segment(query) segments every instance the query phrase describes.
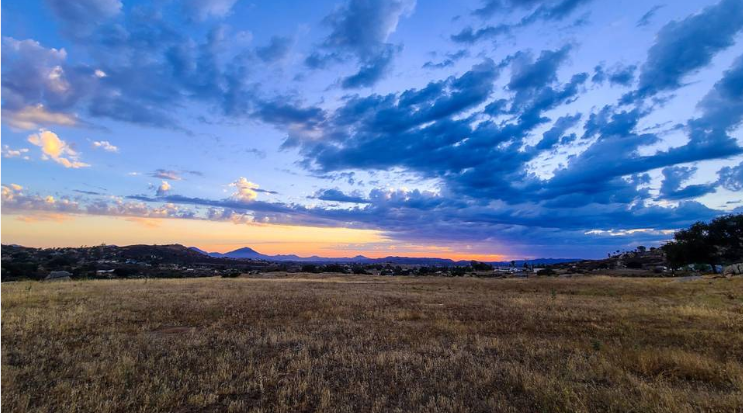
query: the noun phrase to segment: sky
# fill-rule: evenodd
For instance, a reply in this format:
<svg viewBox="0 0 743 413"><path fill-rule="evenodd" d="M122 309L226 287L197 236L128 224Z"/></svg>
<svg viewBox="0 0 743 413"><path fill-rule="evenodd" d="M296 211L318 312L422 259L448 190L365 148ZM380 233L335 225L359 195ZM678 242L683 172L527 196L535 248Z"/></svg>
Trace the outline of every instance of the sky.
<svg viewBox="0 0 743 413"><path fill-rule="evenodd" d="M614 251L663 244L680 228L724 214L743 212L743 2L736 0L635 1L561 0L350 0L340 1L182 0L28 0L2 2L2 242L38 247L149 243L177 243L223 253L246 245L266 254L381 257L390 255L488 260L535 258L601 258Z"/></svg>

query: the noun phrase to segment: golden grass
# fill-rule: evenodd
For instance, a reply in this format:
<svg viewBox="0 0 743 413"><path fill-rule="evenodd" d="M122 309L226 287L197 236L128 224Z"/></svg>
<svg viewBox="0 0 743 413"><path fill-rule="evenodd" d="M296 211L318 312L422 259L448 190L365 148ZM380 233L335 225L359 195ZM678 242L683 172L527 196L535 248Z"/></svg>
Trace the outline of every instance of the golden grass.
<svg viewBox="0 0 743 413"><path fill-rule="evenodd" d="M656 412L743 411L743 279L707 279L683 283L666 279L577 278L520 280L281 275L270 278L93 281L50 283L23 282L2 285L2 407L8 411L183 412L230 412L365 411L376 412L553 411L576 412L617 411Z"/></svg>

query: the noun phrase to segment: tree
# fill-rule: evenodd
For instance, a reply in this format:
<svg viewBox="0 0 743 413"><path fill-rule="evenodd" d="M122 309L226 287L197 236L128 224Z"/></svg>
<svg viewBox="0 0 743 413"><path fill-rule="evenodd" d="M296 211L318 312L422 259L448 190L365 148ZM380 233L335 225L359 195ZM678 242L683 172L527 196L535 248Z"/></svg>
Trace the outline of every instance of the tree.
<svg viewBox="0 0 743 413"><path fill-rule="evenodd" d="M471 261L471 267L476 271L491 271L493 266L489 264L476 261L472 260L474 261Z"/></svg>
<svg viewBox="0 0 743 413"><path fill-rule="evenodd" d="M708 225L702 222L697 222L689 228L678 231L673 235L678 249L677 256L681 265L700 263L710 264L712 268L713 273L716 273L714 262L716 249L709 237Z"/></svg>
<svg viewBox="0 0 743 413"><path fill-rule="evenodd" d="M318 268L316 265L312 264L303 264L302 267L301 271L303 272L312 273L319 273Z"/></svg>
<svg viewBox="0 0 743 413"><path fill-rule="evenodd" d="M736 215L727 215L716 218L709 223L708 228L708 233L709 241L716 249L716 258L717 262L725 264L731 264L743 261L743 213Z"/></svg>
<svg viewBox="0 0 743 413"><path fill-rule="evenodd" d="M677 231L674 235L674 240L665 244L662 248L670 265L674 270L680 266L692 264L706 264L710 266L713 273L716 273L716 264L734 263L743 260L743 214L720 216L707 224L703 222L697 222L687 229Z"/></svg>

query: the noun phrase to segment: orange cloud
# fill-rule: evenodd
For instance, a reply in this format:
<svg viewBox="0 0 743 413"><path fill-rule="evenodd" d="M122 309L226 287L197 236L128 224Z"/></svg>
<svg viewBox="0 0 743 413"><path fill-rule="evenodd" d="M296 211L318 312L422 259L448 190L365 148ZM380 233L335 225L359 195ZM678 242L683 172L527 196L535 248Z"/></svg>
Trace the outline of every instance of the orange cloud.
<svg viewBox="0 0 743 413"><path fill-rule="evenodd" d="M46 160L51 159L67 168L78 168L87 167L91 165L78 161L79 154L69 146L66 142L62 140L54 133L50 131L41 129L38 134L33 134L28 137L28 142L41 148L42 152L42 159Z"/></svg>

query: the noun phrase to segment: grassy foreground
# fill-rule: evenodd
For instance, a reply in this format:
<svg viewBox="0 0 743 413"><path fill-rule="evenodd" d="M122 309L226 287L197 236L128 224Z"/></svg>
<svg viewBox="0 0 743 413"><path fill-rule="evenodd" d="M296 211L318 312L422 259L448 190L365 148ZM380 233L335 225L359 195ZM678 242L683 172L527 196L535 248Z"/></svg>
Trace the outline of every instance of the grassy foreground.
<svg viewBox="0 0 743 413"><path fill-rule="evenodd" d="M330 411L419 412L452 411L667 411L743 411L743 279L707 279L684 282L666 279L577 278L528 280L299 276L264 279L125 280L47 283L27 282L2 285L2 408L7 411L92 412Z"/></svg>

